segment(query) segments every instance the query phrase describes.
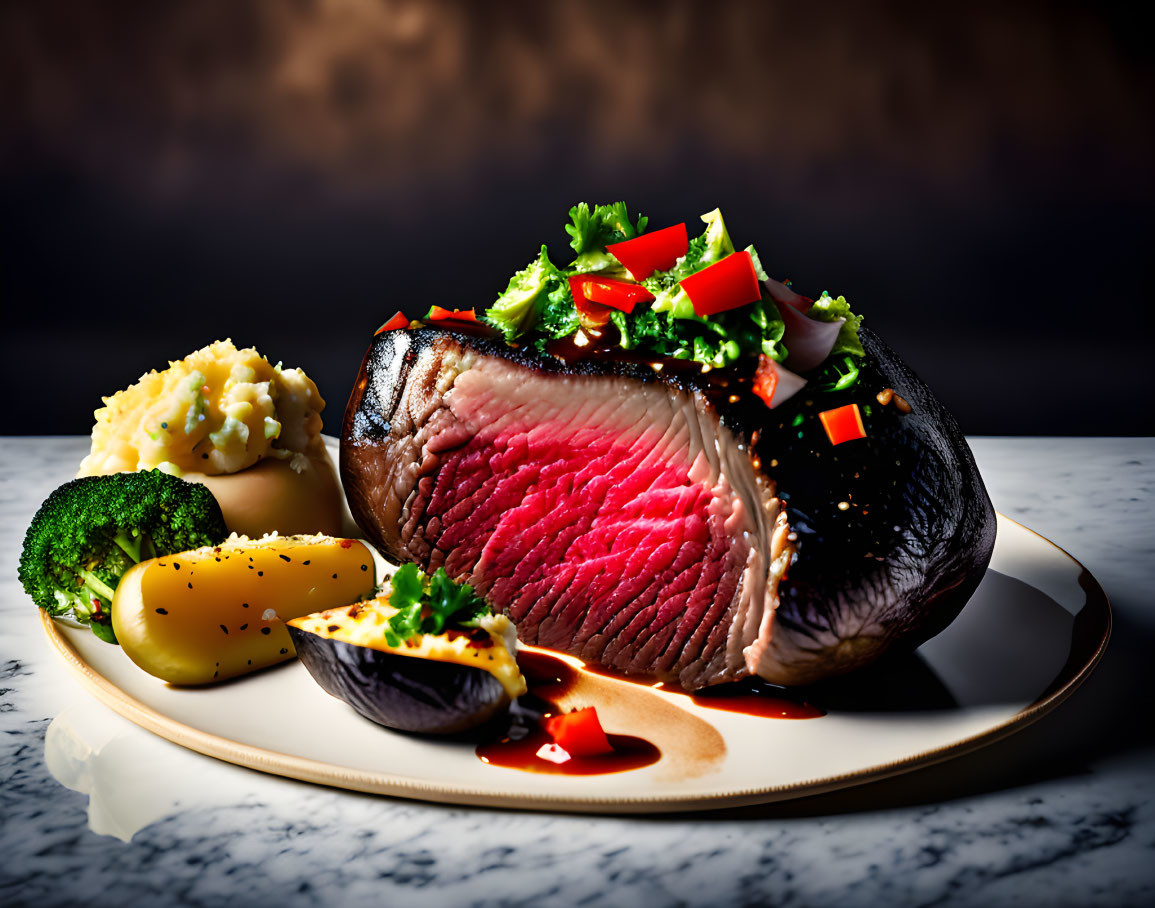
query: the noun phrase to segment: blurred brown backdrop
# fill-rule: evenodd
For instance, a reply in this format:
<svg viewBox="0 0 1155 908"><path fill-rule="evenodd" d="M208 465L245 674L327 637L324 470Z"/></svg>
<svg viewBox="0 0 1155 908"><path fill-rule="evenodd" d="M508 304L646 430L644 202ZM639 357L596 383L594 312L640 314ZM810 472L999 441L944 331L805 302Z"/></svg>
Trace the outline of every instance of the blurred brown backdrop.
<svg viewBox="0 0 1155 908"><path fill-rule="evenodd" d="M0 8L0 282L5 318L0 364L11 403L4 433L87 433L98 398L216 338L228 336L313 375L329 401L326 428L334 432L369 336L398 307L415 316L432 303L485 306L544 241L561 251L566 208L575 201L625 199L660 227L721 205L736 241L755 242L769 271L808 292L842 292L936 389L972 434L1150 434L1155 428L1150 402L1155 180L1155 67L1139 5L871 4L548 2L426 3L331 0L201 3L4 3Z"/></svg>

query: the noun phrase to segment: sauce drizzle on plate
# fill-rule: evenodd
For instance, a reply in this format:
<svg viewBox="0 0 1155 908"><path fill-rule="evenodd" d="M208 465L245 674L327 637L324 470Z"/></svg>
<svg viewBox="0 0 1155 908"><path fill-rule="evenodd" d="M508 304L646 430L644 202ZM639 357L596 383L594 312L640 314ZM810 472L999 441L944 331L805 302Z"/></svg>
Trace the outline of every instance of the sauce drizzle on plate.
<svg viewBox="0 0 1155 908"><path fill-rule="evenodd" d="M530 690L511 705L506 726L496 740L484 742L476 747L477 756L485 763L529 772L568 775L595 775L632 770L655 763L661 758L660 748L644 738L629 735L607 734L614 751L603 755L579 757L574 755L560 763L539 756L539 751L554 742L543 726L543 718L565 712L554 700L569 691L579 679L579 671L557 658L542 653L520 652L517 661Z"/></svg>
<svg viewBox="0 0 1155 908"><path fill-rule="evenodd" d="M543 725L545 717L565 712L557 702L578 685L583 673L613 678L684 697L698 706L766 718L787 719L810 719L826 715L825 709L785 696L781 689L757 680L736 682L705 691L688 692L643 676L624 676L598 665L579 669L558 658L542 652L522 650L516 658L530 690L513 704L497 736L478 745L475 754L485 763L529 772L569 775L592 775L627 771L656 763L663 755L658 747L644 738L628 735L609 734L608 738L614 749L613 753L594 757L575 757L556 763L538 753L553 742Z"/></svg>

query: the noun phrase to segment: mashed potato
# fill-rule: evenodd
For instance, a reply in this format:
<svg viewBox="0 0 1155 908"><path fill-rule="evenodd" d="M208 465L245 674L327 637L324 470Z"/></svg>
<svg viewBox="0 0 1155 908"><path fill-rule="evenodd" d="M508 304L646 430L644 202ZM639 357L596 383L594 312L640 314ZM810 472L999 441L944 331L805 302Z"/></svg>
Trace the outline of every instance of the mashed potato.
<svg viewBox="0 0 1155 908"><path fill-rule="evenodd" d="M104 407L96 411L90 453L80 464L79 476L158 468L209 487L219 502L230 531L252 537L275 531L281 534L340 534L351 526L332 460L321 437L323 400L314 382L299 369L285 369L272 365L253 348L237 349L229 339L204 347L161 371L151 371L130 387L104 398Z"/></svg>
<svg viewBox="0 0 1155 908"><path fill-rule="evenodd" d="M105 406L96 411L91 451L81 464L79 476L158 468L180 475L191 472L215 475L239 472L268 457L289 461L296 455L307 456L319 448L324 402L314 382L300 370L273 366L253 348L238 350L230 340L219 341L169 365L168 370L148 372L135 384L104 399Z"/></svg>

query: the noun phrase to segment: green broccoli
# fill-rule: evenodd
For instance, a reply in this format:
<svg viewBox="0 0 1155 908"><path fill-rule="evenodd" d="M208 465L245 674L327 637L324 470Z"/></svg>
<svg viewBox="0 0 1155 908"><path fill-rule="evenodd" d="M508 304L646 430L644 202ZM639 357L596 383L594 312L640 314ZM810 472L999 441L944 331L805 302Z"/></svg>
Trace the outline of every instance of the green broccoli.
<svg viewBox="0 0 1155 908"><path fill-rule="evenodd" d="M111 618L111 604L115 589L124 573L134 564L155 557L219 543L229 535L218 503L208 488L156 470L77 478L55 489L42 504L26 532L18 572L21 583L35 604L53 616L70 615L89 626L100 639L116 644Z"/></svg>
<svg viewBox="0 0 1155 908"><path fill-rule="evenodd" d="M512 341L529 328L540 322L551 324L572 314L572 325L566 323L564 333L571 333L578 328L577 315L565 276L549 260L547 248L543 245L538 257L524 269L513 276L506 289L486 312L483 320L501 330L507 341Z"/></svg>

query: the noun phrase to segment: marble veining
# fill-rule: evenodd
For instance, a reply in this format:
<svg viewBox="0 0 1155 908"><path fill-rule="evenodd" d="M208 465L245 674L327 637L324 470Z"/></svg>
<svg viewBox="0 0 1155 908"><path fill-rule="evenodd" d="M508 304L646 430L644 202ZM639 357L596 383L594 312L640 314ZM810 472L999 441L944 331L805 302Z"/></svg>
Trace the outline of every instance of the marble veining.
<svg viewBox="0 0 1155 908"><path fill-rule="evenodd" d="M463 808L357 795L255 773L203 757L144 732L100 705L78 686L42 639L37 616L16 582L15 565L22 533L39 500L73 473L86 440L4 438L0 440L0 611L4 620L0 651L0 905L648 905L1143 905L1155 903L1155 734L1145 713L1151 699L1154 651L1155 439L972 439L973 446L997 508L1066 548L1098 577L1113 601L1116 631L1107 655L1091 679L1062 707L1023 731L971 755L860 788L760 807L684 816L600 817Z"/></svg>

